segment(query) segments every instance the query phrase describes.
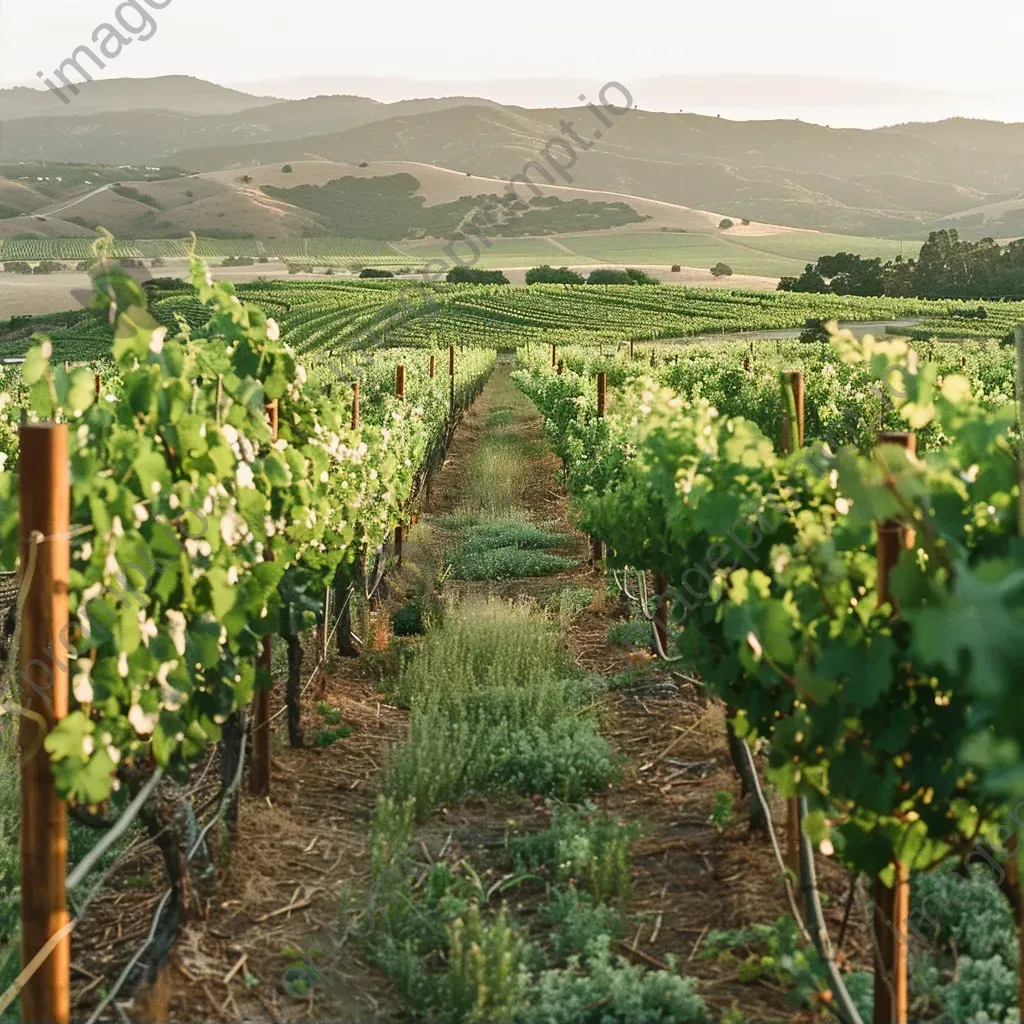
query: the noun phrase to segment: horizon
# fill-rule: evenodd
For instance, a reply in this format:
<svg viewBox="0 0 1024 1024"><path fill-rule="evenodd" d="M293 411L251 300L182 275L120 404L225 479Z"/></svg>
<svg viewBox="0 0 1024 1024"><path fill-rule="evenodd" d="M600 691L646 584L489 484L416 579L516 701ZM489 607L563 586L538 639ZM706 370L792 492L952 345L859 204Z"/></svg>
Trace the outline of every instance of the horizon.
<svg viewBox="0 0 1024 1024"><path fill-rule="evenodd" d="M647 112L715 117L734 122L790 121L838 129L874 130L910 124L963 120L1011 125L1024 123L1024 109L1016 119L961 106L944 112L940 93L911 88L894 81L842 79L814 74L759 75L722 73L696 76L662 76L657 79L639 79L632 90L637 109ZM410 100L449 99L482 99L497 105L534 110L567 109L580 106L579 102L555 103L559 88L567 95L573 87L566 81L539 79L457 81L408 79L395 76L307 76L245 81L221 81L180 71L149 75L95 75L91 83L79 81L77 86L186 78L248 95L255 100L293 102L312 99L349 96L389 105ZM840 86L845 102L824 105L809 103L802 105L792 98L798 88ZM679 79L693 90L697 100L687 107L673 109L666 100L666 91ZM0 92L23 88L42 95L53 89L39 81L0 81ZM898 90L906 99L893 107L880 106L878 100L885 89ZM762 96L760 108L743 102L743 92L748 89ZM699 97L713 87L726 93L715 102ZM54 115L75 115L75 110L61 108L55 97ZM876 99L874 104L856 100Z"/></svg>

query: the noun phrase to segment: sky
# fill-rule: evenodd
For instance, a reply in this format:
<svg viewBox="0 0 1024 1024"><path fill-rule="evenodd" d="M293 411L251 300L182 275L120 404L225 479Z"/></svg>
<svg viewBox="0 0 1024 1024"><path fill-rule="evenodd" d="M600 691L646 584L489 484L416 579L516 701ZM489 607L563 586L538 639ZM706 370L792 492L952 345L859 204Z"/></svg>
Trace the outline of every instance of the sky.
<svg viewBox="0 0 1024 1024"><path fill-rule="evenodd" d="M528 105L568 105L609 79L626 83L641 107L751 117L799 116L839 127L959 114L1024 121L1024 64L1018 55L1024 33L1024 6L1005 0L977 0L968 6L953 0L866 0L852 6L797 0L768 4L758 0L733 0L728 4L649 0L638 6L607 0L549 0L543 6L449 0L441 6L403 0L366 5L348 0L117 0L0 0L0 83L38 85L37 70L50 71L120 10L130 23L139 17L131 5L145 7L156 28L149 40L136 39L108 64L102 78L185 74L292 98L354 86L381 99L459 92Z"/></svg>

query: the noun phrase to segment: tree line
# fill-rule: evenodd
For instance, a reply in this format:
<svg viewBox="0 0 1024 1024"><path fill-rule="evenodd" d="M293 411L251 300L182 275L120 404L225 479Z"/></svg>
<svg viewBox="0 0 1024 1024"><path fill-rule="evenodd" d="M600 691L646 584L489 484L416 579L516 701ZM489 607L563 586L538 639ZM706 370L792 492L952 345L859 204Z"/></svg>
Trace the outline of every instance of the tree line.
<svg viewBox="0 0 1024 1024"><path fill-rule="evenodd" d="M809 263L800 277L783 277L777 287L781 291L869 296L976 299L1024 299L1024 239L1015 240L1003 246L989 237L975 242L960 239L957 230L944 230L931 232L916 260L897 257L884 263L880 258L868 258L845 252L820 257L813 265Z"/></svg>

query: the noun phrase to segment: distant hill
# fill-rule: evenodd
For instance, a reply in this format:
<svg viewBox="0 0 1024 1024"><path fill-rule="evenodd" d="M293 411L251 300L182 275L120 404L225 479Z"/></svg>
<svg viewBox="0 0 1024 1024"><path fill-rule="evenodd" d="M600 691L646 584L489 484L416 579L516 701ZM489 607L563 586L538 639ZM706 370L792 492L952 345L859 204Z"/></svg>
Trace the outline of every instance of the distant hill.
<svg viewBox="0 0 1024 1024"><path fill-rule="evenodd" d="M19 87L0 90L0 120L7 121L26 118L107 113L137 110L158 110L197 114L225 114L280 102L277 98L254 96L189 76L163 76L149 79L112 79L84 82L77 86L79 95L69 95L72 104L66 105L53 93L46 88L34 89Z"/></svg>
<svg viewBox="0 0 1024 1024"><path fill-rule="evenodd" d="M468 96L383 103L350 94L289 101L249 95L184 76L145 80L112 80L88 84L66 109L45 91L0 90L0 163L40 160L171 167L206 173L261 166L276 171L285 163L327 161L351 167L384 162L423 164L505 181L542 155L569 120L584 141L571 168L550 171L554 184L661 201L731 218L862 236L919 239L936 227L954 225L970 236L994 231L1004 237L1024 231L1024 125L961 119L911 123L870 130L831 128L795 120L735 121L717 117L632 110L603 127L586 108L538 109L501 105ZM18 195L0 211L5 217L25 209ZM230 219L230 212L218 210L217 219Z"/></svg>

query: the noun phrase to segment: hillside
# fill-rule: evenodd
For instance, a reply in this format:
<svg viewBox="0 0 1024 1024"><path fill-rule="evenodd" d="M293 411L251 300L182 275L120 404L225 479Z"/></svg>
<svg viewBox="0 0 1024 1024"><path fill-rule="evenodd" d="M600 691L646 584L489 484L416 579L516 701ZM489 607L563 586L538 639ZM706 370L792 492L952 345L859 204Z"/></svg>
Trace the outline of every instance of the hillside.
<svg viewBox="0 0 1024 1024"><path fill-rule="evenodd" d="M117 79L84 85L73 106L64 108L46 91L0 90L0 159L9 164L40 159L148 167L179 167L205 174L262 166L268 175L286 163L425 165L503 182L537 159L549 168L545 186L564 185L621 196L638 197L750 221L855 235L923 240L929 230L953 224L974 238L991 231L1006 237L1024 231L1024 126L958 118L932 123L911 123L870 130L838 129L792 120L742 121L683 113L659 113L635 109L602 126L586 108L538 109L501 105L469 96L382 102L350 94L287 101L255 96L183 77L144 80ZM553 139L564 138L563 121L578 135L575 160ZM0 203L0 215L24 212L23 205ZM556 169L544 158L545 152L572 166ZM288 188L291 182L262 180L257 184ZM474 186L446 201L481 191Z"/></svg>
<svg viewBox="0 0 1024 1024"><path fill-rule="evenodd" d="M80 83L71 110L75 116L143 110L154 110L198 114L226 114L280 102L276 97L258 97L189 76L176 75L139 79L117 78ZM49 90L17 87L0 90L0 120L9 121L25 118L60 117L69 113L69 107Z"/></svg>

